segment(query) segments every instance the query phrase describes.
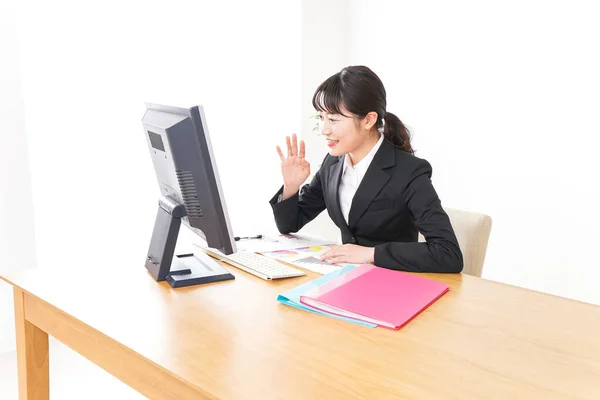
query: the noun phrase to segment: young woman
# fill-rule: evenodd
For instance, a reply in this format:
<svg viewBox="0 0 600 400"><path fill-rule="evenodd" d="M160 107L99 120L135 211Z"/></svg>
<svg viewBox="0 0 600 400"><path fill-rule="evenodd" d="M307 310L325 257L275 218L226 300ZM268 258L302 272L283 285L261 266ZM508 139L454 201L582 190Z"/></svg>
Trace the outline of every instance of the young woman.
<svg viewBox="0 0 600 400"><path fill-rule="evenodd" d="M343 245L333 246L322 258L334 263L370 263L389 269L423 272L461 272L463 265L462 255L452 227L431 182L432 168L428 162L415 156L411 146L409 133L399 118L386 110L386 92L380 78L366 66L351 66L343 69L323 82L316 90L312 102L323 123L322 132L330 151L309 184L300 187L310 174L310 166L305 158L305 145L302 140L298 146L296 134L286 138L287 157L277 145L284 185L270 201L280 233L296 232L326 209L334 223L340 228ZM426 243L417 242L419 231L426 239Z"/></svg>

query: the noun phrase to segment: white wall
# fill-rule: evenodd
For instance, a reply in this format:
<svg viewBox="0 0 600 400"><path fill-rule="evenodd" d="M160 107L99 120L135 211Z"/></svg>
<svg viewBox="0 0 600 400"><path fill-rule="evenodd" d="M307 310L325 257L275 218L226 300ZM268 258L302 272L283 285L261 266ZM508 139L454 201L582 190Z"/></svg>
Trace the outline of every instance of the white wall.
<svg viewBox="0 0 600 400"><path fill-rule="evenodd" d="M542 2L528 0L496 2L458 1L409 2L354 0L352 4L352 32L349 64L367 64L382 78L388 93L388 108L412 127L418 156L428 159L434 167L434 184L445 206L483 212L493 217L493 226L483 277L594 303L600 304L600 293L597 289L600 267L596 249L600 238L600 159L597 155L600 120L597 115L600 108L600 31L598 7L595 2L573 1Z"/></svg>
<svg viewBox="0 0 600 400"><path fill-rule="evenodd" d="M16 14L14 8L6 2L0 2L0 147L3 151L0 161L0 273L33 267L36 263L36 253L34 243L33 214L28 157L27 153L23 99L21 95L21 77L18 59L17 30L14 23ZM13 296L11 286L0 280L0 354L14 348L14 329Z"/></svg>
<svg viewBox="0 0 600 400"><path fill-rule="evenodd" d="M274 226L272 212L268 203L281 181L276 145L287 132L298 130L300 79L300 2L182 1L137 4L113 1L92 4L73 1L29 2L22 4L20 18L23 75L32 170L33 199L36 210L36 231L40 265L44 267L70 264L110 275L127 266L142 268L154 221L159 193L141 124L145 101L188 106L203 103L235 234L256 234Z"/></svg>
<svg viewBox="0 0 600 400"><path fill-rule="evenodd" d="M313 131L315 120L310 118L316 114L312 104L312 96L319 85L327 78L340 70L347 65L349 49L348 39L350 26L350 0L302 0L302 53L301 130L300 134L306 145L306 157L311 165L311 175L308 182L317 170L328 151L324 138ZM304 232L341 242L340 231L330 218L325 210L313 221L301 230Z"/></svg>
<svg viewBox="0 0 600 400"><path fill-rule="evenodd" d="M600 233L599 188L595 174L600 168L595 152L600 123L596 117L599 100L597 12L590 3L577 2L548 4L523 1L491 5L476 2L426 3L369 1L289 2L196 1L134 4L112 1L94 5L70 1L40 2L28 0L18 3L17 24L11 9L0 8L0 48L2 52L0 104L3 148L12 149L3 159L2 172L2 195L0 242L6 265L24 268L36 263L28 185L27 149L29 151L38 257L40 266L75 265L110 275L125 267L141 268L155 215L157 190L141 127L144 100L187 105L204 104L235 233L252 234L275 228L267 201L282 182L274 146L288 134L299 131L307 141L307 152L314 171L326 151L320 137L312 135L310 96L320 82L347 64L368 64L382 77L388 91L389 108L413 128L418 155L433 162L434 183L445 205L489 213L494 220L484 277L600 304L596 283L599 263L593 251ZM11 342L12 303L9 288L0 285L0 345ZM306 231L339 235L325 215ZM23 106L27 123L27 143L23 142Z"/></svg>
<svg viewBox="0 0 600 400"><path fill-rule="evenodd" d="M159 194L141 124L145 101L185 106L203 104L235 235L257 234L276 229L268 201L281 184L279 160L274 147L290 132L300 131L300 36L301 2L185 1L132 3L112 1L97 3L58 0L49 2L27 0L20 2L0 2L0 94L1 148L8 149L0 160L1 205L0 210L0 253L3 259L0 269L32 267L36 261L32 211L35 207L35 231L39 263L43 268L71 265L100 274L117 275L120 268L137 268L142 270L156 211ZM0 284L0 353L14 347L12 292L7 284ZM73 284L94 284L89 280L80 283L74 280Z"/></svg>

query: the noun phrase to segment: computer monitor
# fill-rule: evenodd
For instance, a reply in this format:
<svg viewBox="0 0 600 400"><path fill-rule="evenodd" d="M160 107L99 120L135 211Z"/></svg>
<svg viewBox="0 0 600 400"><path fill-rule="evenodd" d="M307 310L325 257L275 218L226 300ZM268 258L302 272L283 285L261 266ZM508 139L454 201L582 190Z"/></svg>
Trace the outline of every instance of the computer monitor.
<svg viewBox="0 0 600 400"><path fill-rule="evenodd" d="M194 254L175 255L175 248L181 222L207 242L208 247L215 248L227 255L237 251L210 141L206 120L202 106L195 106L188 109L146 103L146 111L142 119L144 130L160 190L159 207L145 265L152 276L158 281L167 280L171 286L176 287L234 279L232 275L218 263L200 250Z"/></svg>

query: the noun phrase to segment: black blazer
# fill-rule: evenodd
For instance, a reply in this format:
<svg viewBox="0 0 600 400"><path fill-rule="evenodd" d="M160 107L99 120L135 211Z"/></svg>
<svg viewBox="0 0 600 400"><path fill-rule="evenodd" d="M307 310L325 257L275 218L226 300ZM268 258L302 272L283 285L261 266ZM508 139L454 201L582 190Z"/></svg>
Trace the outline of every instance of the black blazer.
<svg viewBox="0 0 600 400"><path fill-rule="evenodd" d="M278 198L284 187L270 200L278 229L282 233L297 232L326 208L333 222L341 229L342 242L374 247L374 265L390 269L420 272L461 272L463 265L463 258L454 231L431 182L432 168L428 162L402 151L384 139L353 198L347 225L341 210L338 197L339 185L343 169L343 157L326 156L321 166L309 184L304 185L296 195L278 203ZM418 243L418 232L422 233L428 242Z"/></svg>

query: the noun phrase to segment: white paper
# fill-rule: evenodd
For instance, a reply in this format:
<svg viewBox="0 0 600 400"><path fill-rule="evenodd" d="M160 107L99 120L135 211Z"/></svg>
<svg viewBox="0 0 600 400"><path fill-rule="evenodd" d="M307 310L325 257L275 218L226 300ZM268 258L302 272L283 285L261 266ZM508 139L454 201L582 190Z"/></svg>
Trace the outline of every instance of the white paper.
<svg viewBox="0 0 600 400"><path fill-rule="evenodd" d="M306 234L281 234L277 235L266 235L259 239L242 239L236 242L237 249L253 252L261 253L282 250L289 250L303 247L320 246L328 244L332 244L332 241Z"/></svg>
<svg viewBox="0 0 600 400"><path fill-rule="evenodd" d="M274 235L266 235L259 239L242 239L236 242L237 250L260 253L268 257L288 263L295 266L321 274L325 274L339 269L343 266L352 265L347 263L331 264L318 258L330 248L326 245L335 244L330 240L326 240L322 238L305 234L278 234ZM206 244L198 244L198 246L205 248Z"/></svg>
<svg viewBox="0 0 600 400"><path fill-rule="evenodd" d="M339 269L344 266L349 265L353 265L347 263L331 264L326 261L320 259L320 256L330 249L330 246L318 245L314 245L291 249L279 250L268 252L262 252L262 254L268 257L283 261L298 267L322 274L326 274Z"/></svg>

